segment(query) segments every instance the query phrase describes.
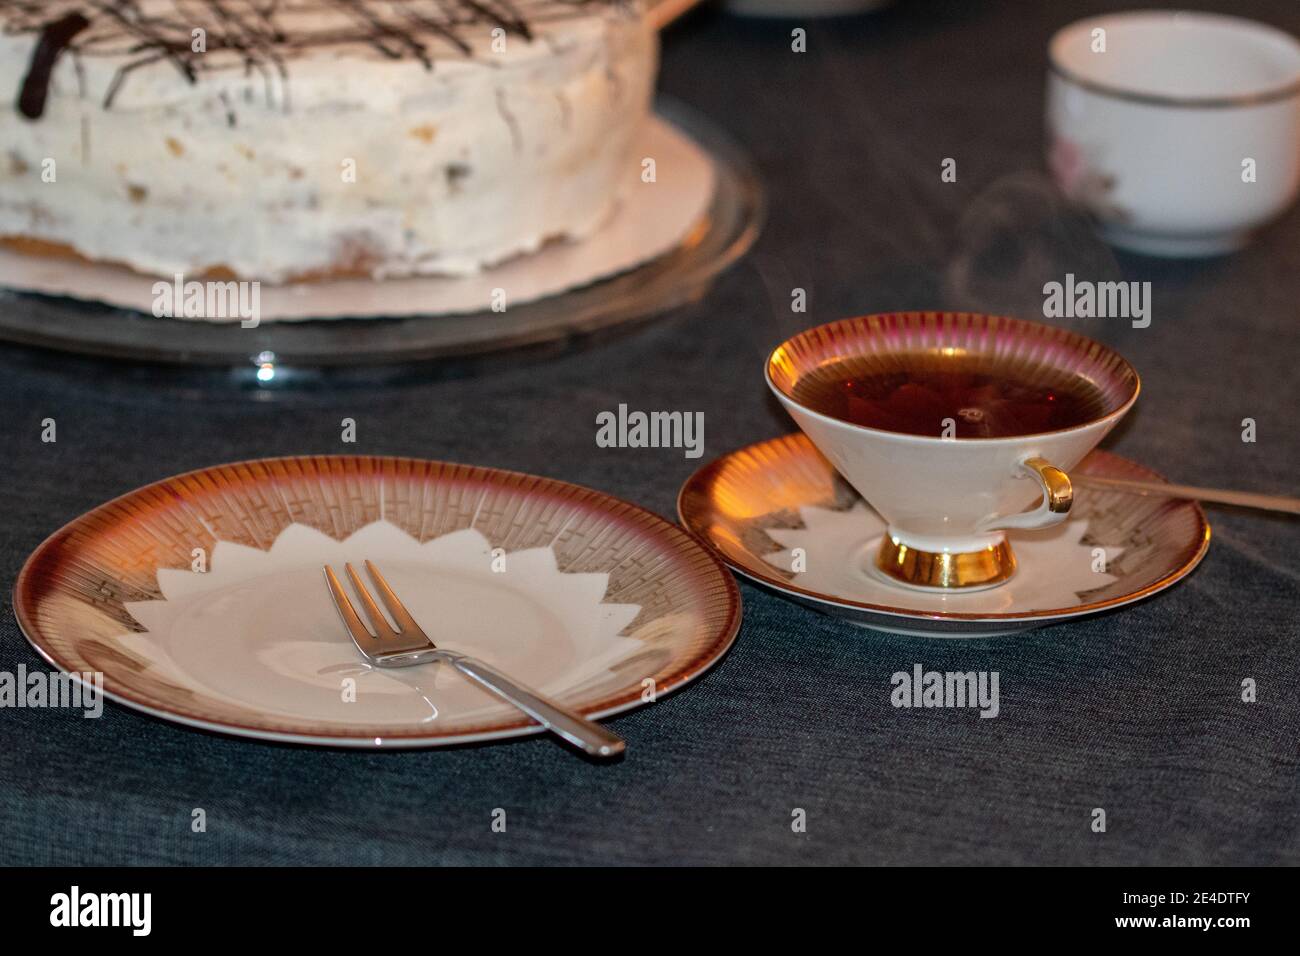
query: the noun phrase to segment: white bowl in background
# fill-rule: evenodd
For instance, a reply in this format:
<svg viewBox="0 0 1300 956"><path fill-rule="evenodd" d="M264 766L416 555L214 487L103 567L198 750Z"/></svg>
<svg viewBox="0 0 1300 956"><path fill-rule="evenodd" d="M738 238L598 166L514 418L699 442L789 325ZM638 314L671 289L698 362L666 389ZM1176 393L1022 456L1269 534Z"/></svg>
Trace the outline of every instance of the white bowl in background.
<svg viewBox="0 0 1300 956"><path fill-rule="evenodd" d="M1104 236L1114 245L1148 254L1176 257L1222 254L1244 246L1253 230L1283 212L1293 202L1300 179L1300 42L1284 31L1243 18L1201 13L1135 11L1080 20L1058 31L1050 41L1047 110L1049 165L1061 190L1096 216Z"/></svg>

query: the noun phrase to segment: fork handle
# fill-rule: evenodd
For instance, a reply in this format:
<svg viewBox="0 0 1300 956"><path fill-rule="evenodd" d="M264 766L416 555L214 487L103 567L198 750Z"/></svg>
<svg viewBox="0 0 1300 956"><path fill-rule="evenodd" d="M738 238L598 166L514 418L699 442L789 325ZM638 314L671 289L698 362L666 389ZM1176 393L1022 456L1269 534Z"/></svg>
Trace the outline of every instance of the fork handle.
<svg viewBox="0 0 1300 956"><path fill-rule="evenodd" d="M596 723L519 684L480 660L458 654L446 654L444 659L462 673L520 709L557 735L595 757L612 757L625 750L625 741L619 736Z"/></svg>

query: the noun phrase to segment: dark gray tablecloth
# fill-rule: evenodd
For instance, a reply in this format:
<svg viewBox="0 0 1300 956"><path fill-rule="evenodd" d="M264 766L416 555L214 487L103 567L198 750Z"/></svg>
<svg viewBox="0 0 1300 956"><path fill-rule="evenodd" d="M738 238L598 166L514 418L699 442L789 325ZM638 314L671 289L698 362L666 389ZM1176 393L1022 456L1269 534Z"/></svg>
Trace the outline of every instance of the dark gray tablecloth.
<svg viewBox="0 0 1300 956"><path fill-rule="evenodd" d="M930 642L869 633L744 586L745 622L732 653L693 688L612 722L631 744L624 762L590 766L546 739L444 751L368 754L263 744L189 731L109 705L100 721L62 710L0 710L0 861L58 863L1271 863L1300 861L1298 524L1293 520L1216 509L1212 550L1200 570L1172 590L1131 608L1018 637L974 642ZM649 329L544 361L534 357L374 389L350 387L262 399L209 381L0 348L0 581L0 671L39 664L13 622L7 592L24 558L49 531L106 499L171 473L248 456L359 451L465 461L541 473L604 489L672 516L677 487L696 466L678 451L597 449L594 416L625 401L633 408L704 411L707 457L792 428L764 394L761 358L794 328L852 313L947 305L1041 313L1043 275L1151 280L1154 321L1143 331L1115 319L1073 323L1118 348L1140 369L1145 385L1137 410L1109 446L1189 483L1294 492L1300 445L1297 359L1300 355L1300 210L1232 258L1183 264L1111 255L1059 221L1042 177L1045 40L1060 24L1115 4L903 1L878 17L807 23L808 53L790 52L790 22L745 22L706 12L676 26L667 37L661 88L716 119L750 150L771 189L771 220L755 254L724 276L704 301ZM964 710L897 711L889 705L890 674L919 662L928 668L999 671L1002 715L990 721ZM1298 31L1297 4L1241 1L1223 7ZM790 315L790 288L808 289L809 313ZM339 445L339 420L357 419L359 443ZM58 443L41 444L40 421L57 419ZM943 158L958 160L957 183L939 181ZM1090 831L1092 808L1107 809L1107 833ZM1241 680L1258 681L1258 703L1240 701ZM207 834L190 832L194 807L206 809ZM1258 442L1240 441L1244 417L1257 420ZM807 833L791 832L794 807L807 810ZM491 812L507 809L508 831L492 833Z"/></svg>

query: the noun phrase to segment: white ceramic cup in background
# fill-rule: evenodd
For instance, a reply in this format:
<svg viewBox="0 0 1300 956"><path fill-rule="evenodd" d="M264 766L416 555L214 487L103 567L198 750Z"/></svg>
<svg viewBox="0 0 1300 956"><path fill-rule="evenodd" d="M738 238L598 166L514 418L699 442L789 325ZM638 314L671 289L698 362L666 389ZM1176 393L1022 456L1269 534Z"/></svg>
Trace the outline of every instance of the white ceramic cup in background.
<svg viewBox="0 0 1300 956"><path fill-rule="evenodd" d="M1046 528L1066 519L1073 496L1067 473L1116 425L1135 401L1140 387L1137 373L1119 354L1099 343L1067 330L1018 319L970 313L904 312L847 319L810 329L786 341L769 356L765 378L779 401L827 459L888 523L875 564L896 581L924 587L965 588L994 586L1008 579L1016 567L1004 530ZM1058 380L1063 372L1088 380L1098 392L1090 419L1076 427L1040 433L988 438L944 438L938 421L933 436L896 432L849 423L803 402L799 380L851 359L856 374L898 370L904 356L921 356L932 362L955 358L995 376L1001 370L1025 382Z"/></svg>
<svg viewBox="0 0 1300 956"><path fill-rule="evenodd" d="M1242 18L1202 13L1137 11L1084 19L1062 29L1050 40L1047 103L1049 165L1061 190L1095 214L1106 239L1115 245L1147 254L1175 257L1214 255L1232 251L1246 243L1252 230L1283 212L1294 200L1300 176L1300 42L1281 30Z"/></svg>

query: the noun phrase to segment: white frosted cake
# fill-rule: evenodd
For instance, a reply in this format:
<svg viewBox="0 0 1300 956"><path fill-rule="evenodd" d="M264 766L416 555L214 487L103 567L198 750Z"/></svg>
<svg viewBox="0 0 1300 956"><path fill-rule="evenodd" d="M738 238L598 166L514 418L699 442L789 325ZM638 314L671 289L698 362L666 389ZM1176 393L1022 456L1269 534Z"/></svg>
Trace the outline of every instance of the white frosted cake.
<svg viewBox="0 0 1300 956"><path fill-rule="evenodd" d="M638 4L609 0L229 0L214 4L177 0L0 0L0 242L27 253L71 255L123 265L150 275L225 276L279 282L346 276L465 275L536 249L548 241L587 235L610 215L628 175L633 139L649 112L657 61L657 37Z"/></svg>

